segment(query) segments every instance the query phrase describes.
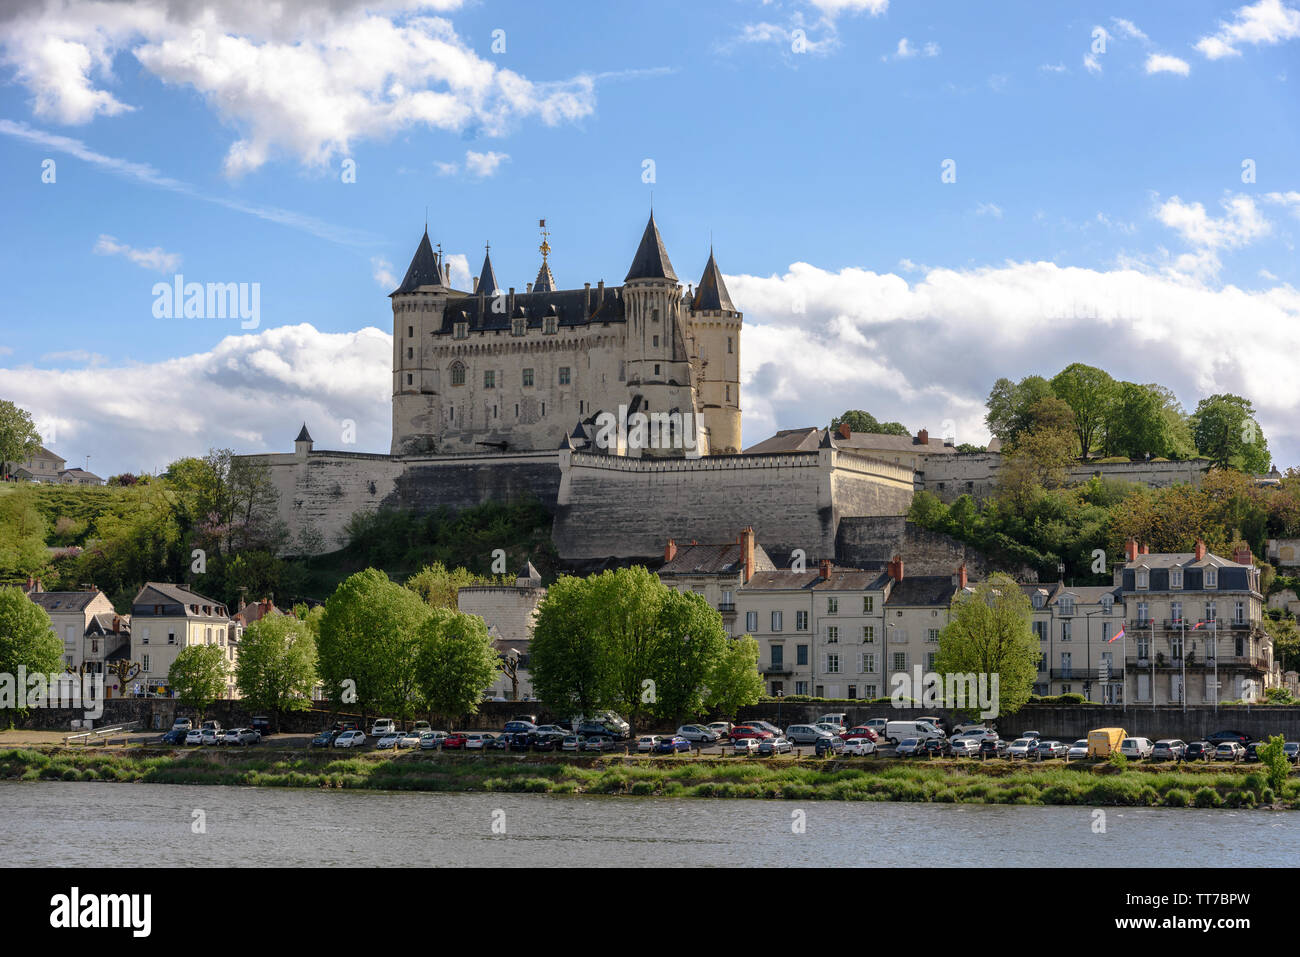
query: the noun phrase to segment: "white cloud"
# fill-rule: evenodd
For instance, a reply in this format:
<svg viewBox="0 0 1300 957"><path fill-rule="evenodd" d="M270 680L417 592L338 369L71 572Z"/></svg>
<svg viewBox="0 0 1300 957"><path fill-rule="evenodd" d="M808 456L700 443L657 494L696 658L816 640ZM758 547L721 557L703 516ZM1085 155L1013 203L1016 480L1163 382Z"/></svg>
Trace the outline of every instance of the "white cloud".
<svg viewBox="0 0 1300 957"><path fill-rule="evenodd" d="M373 256L370 261L372 268L372 275L377 284L390 291L397 286L399 281L397 277L393 272L393 266L387 259L381 256Z"/></svg>
<svg viewBox="0 0 1300 957"><path fill-rule="evenodd" d="M1144 41L1148 40L1147 35L1131 21L1123 18L1112 17L1111 19L1116 28L1118 33L1123 36Z"/></svg>
<svg viewBox="0 0 1300 957"><path fill-rule="evenodd" d="M1203 37L1195 44L1196 49L1211 60L1241 55L1241 44L1262 45L1274 45L1300 36L1300 10L1287 6L1280 0L1260 0L1254 4L1244 6L1236 10L1232 21L1220 21L1217 32Z"/></svg>
<svg viewBox="0 0 1300 957"><path fill-rule="evenodd" d="M468 258L465 254L447 254L444 258L450 269L450 280L452 288L466 290L470 289L472 282Z"/></svg>
<svg viewBox="0 0 1300 957"><path fill-rule="evenodd" d="M481 178L489 177L493 175L502 163L511 159L507 153L490 151L482 153L467 149L465 163L466 169L471 175Z"/></svg>
<svg viewBox="0 0 1300 957"><path fill-rule="evenodd" d="M1063 62L1056 64L1042 64L1039 69L1044 72L1063 73L1068 72L1068 69Z"/></svg>
<svg viewBox="0 0 1300 957"><path fill-rule="evenodd" d="M838 35L832 22L824 21L811 33L801 14L796 13L791 18L787 26L766 21L742 24L737 33L730 38L714 43L714 51L723 54L729 54L744 46L768 44L783 47L783 55L790 62L794 62L792 56L805 54L826 55L839 46Z"/></svg>
<svg viewBox="0 0 1300 957"><path fill-rule="evenodd" d="M1163 72L1175 73L1186 77L1190 71L1189 65L1186 61L1174 56L1162 54L1150 54L1147 59L1145 65L1146 74L1153 74Z"/></svg>
<svg viewBox="0 0 1300 957"><path fill-rule="evenodd" d="M1096 57L1090 53L1083 56L1083 64L1089 73L1098 74L1103 73L1103 69Z"/></svg>
<svg viewBox="0 0 1300 957"><path fill-rule="evenodd" d="M332 0L328 3L287 7L239 0L210 0L202 5L178 0L154 0L138 4L107 4L95 0L27 1L9 20L0 43L0 57L32 93L35 114L66 123L85 123L97 115L112 115L131 108L108 91L116 58L129 52L139 66L166 84L190 86L204 97L221 120L239 132L224 158L225 172L235 176L257 168L281 153L319 170L348 154L354 141L386 138L414 126L498 136L522 118L535 118L550 126L584 117L594 111L594 78L581 73L563 81L536 82L477 55L446 19L418 14L459 8L462 0Z"/></svg>
<svg viewBox="0 0 1300 957"><path fill-rule="evenodd" d="M982 202L977 204L975 211L977 215L986 215L1001 219L1003 214L1003 210L995 204Z"/></svg>
<svg viewBox="0 0 1300 957"><path fill-rule="evenodd" d="M873 17L882 15L888 10L889 0L809 0L810 4L818 10L828 19L833 19L844 13L856 13L865 11Z"/></svg>
<svg viewBox="0 0 1300 957"><path fill-rule="evenodd" d="M166 252L160 246L149 249L138 249L123 243L119 243L115 237L101 233L93 250L97 255L119 255L144 268L164 273L173 272L180 266L182 259L180 254Z"/></svg>
<svg viewBox="0 0 1300 957"><path fill-rule="evenodd" d="M160 469L179 457L204 453L211 447L230 447L240 452L289 451L298 428L305 419L318 448L387 452L390 443L392 338L375 327L347 333L323 333L307 323L223 338L210 351L149 363L100 361L96 375L86 376L83 368L39 369L26 366L2 370L7 397L32 413L35 420L58 422L57 451L74 460L91 453L99 474ZM356 445L341 444L343 419L356 421ZM105 393L104 381L126 384ZM80 367L87 357L65 357Z"/></svg>
<svg viewBox="0 0 1300 957"><path fill-rule="evenodd" d="M1211 250L1239 248L1270 232L1271 226L1259 211L1253 199L1242 194L1224 198L1221 205L1227 215L1219 218L1210 216L1201 202L1185 203L1177 196L1173 196L1158 208L1157 217L1164 225L1176 231L1189 244Z"/></svg>
<svg viewBox="0 0 1300 957"><path fill-rule="evenodd" d="M728 288L746 320L742 381L745 392L745 443L750 446L780 428L823 423L846 408L864 408L876 415L935 432L944 419L956 421L958 441L985 442L984 401L996 377L1053 374L1074 360L1097 365L1126 380L1167 384L1190 406L1209 393L1232 391L1254 400L1272 447L1284 463L1300 461L1300 384L1292 358L1300 347L1300 292L1284 285L1252 293L1229 285L1216 289L1185 277L1135 269L1100 271L1039 262L1016 262L970 270L932 268L911 284L900 276L853 268L830 272L800 261L778 276L727 275ZM1231 316L1235 335L1222 335L1224 316Z"/></svg>
<svg viewBox="0 0 1300 957"><path fill-rule="evenodd" d="M931 42L927 42L920 48L913 46L907 37L903 37L898 42L894 57L898 59L909 59L917 56L936 57L941 52L938 44Z"/></svg>
<svg viewBox="0 0 1300 957"><path fill-rule="evenodd" d="M1288 191L1286 192L1272 192L1264 194L1262 198L1267 202L1285 207L1296 217L1300 219L1300 191Z"/></svg>

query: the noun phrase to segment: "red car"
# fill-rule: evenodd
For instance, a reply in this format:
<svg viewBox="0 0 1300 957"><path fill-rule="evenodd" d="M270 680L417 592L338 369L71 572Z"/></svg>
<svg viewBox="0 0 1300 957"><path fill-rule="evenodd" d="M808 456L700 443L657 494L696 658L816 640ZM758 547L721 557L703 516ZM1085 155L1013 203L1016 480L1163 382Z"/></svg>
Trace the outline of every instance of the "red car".
<svg viewBox="0 0 1300 957"><path fill-rule="evenodd" d="M464 749L467 739L466 735L462 733L452 733L442 741L442 747L444 750L449 749Z"/></svg>
<svg viewBox="0 0 1300 957"><path fill-rule="evenodd" d="M733 743L739 740L748 739L755 739L760 740L773 737L771 733L755 727L746 725L738 725L731 730L730 739Z"/></svg>
<svg viewBox="0 0 1300 957"><path fill-rule="evenodd" d="M839 736L846 741L857 739L866 739L874 743L879 741L879 737L874 729L864 726L860 726L849 729Z"/></svg>

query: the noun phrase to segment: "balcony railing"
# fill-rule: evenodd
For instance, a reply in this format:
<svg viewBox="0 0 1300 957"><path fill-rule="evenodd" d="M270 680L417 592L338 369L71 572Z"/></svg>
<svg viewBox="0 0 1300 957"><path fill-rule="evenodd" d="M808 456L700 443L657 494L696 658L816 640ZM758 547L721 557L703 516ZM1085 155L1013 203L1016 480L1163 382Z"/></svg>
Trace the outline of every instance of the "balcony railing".
<svg viewBox="0 0 1300 957"><path fill-rule="evenodd" d="M793 670L791 666L787 664L770 664L762 668L763 675L788 675L792 674Z"/></svg>
<svg viewBox="0 0 1300 957"><path fill-rule="evenodd" d="M718 604L717 608L720 613L727 614L735 614L736 606L734 602L722 602Z"/></svg>
<svg viewBox="0 0 1300 957"><path fill-rule="evenodd" d="M1190 670L1213 671L1216 666L1216 657L1188 656L1186 660L1166 655L1161 659L1154 660L1155 671L1173 671ZM1266 658L1256 656L1218 655L1216 667L1220 670L1250 670L1266 672L1270 669ZM1126 665L1139 671L1151 671L1153 664L1152 657L1141 658L1130 655L1126 660Z"/></svg>
<svg viewBox="0 0 1300 957"><path fill-rule="evenodd" d="M1101 668L1088 669L1084 668L1053 669L1049 672L1051 680L1092 681L1121 680L1124 675L1123 667L1113 666L1108 672Z"/></svg>

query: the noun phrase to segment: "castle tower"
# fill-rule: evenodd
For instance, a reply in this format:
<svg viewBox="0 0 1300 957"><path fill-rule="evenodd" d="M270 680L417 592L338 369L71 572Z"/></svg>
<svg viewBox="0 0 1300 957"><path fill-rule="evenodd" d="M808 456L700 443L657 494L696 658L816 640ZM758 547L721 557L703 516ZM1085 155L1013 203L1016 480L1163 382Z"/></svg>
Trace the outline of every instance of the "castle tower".
<svg viewBox="0 0 1300 957"><path fill-rule="evenodd" d="M688 337L680 287L652 213L626 278L623 289L627 321L626 367L628 388L633 400L630 410L654 413L692 413L700 426L704 426L693 388L692 373L687 344ZM707 452L709 447L701 429L701 452Z"/></svg>
<svg viewBox="0 0 1300 957"><path fill-rule="evenodd" d="M430 245L427 227L401 284L390 296L393 312L393 410L391 451L393 455L427 452L434 450L442 425L442 408L438 369L431 356L433 335L442 325L444 308L449 292L449 271ZM490 275L490 263L485 262L485 274Z"/></svg>
<svg viewBox="0 0 1300 957"><path fill-rule="evenodd" d="M690 329L697 361L697 384L704 422L709 433L711 451L715 454L737 454L742 449L739 370L742 315L733 305L711 247L709 258L690 307Z"/></svg>

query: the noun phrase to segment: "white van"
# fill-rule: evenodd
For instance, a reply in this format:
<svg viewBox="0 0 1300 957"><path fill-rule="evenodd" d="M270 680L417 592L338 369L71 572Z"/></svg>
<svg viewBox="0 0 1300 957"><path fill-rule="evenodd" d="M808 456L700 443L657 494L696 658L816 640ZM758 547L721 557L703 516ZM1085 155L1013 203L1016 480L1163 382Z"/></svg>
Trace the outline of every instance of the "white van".
<svg viewBox="0 0 1300 957"><path fill-rule="evenodd" d="M374 737L379 737L388 735L394 733L396 729L393 719L383 718L378 718L373 724L370 734Z"/></svg>
<svg viewBox="0 0 1300 957"><path fill-rule="evenodd" d="M908 738L916 738L924 741L932 739L941 740L946 736L941 730L928 722L913 720L888 721L884 736L891 744L897 745L901 741Z"/></svg>

